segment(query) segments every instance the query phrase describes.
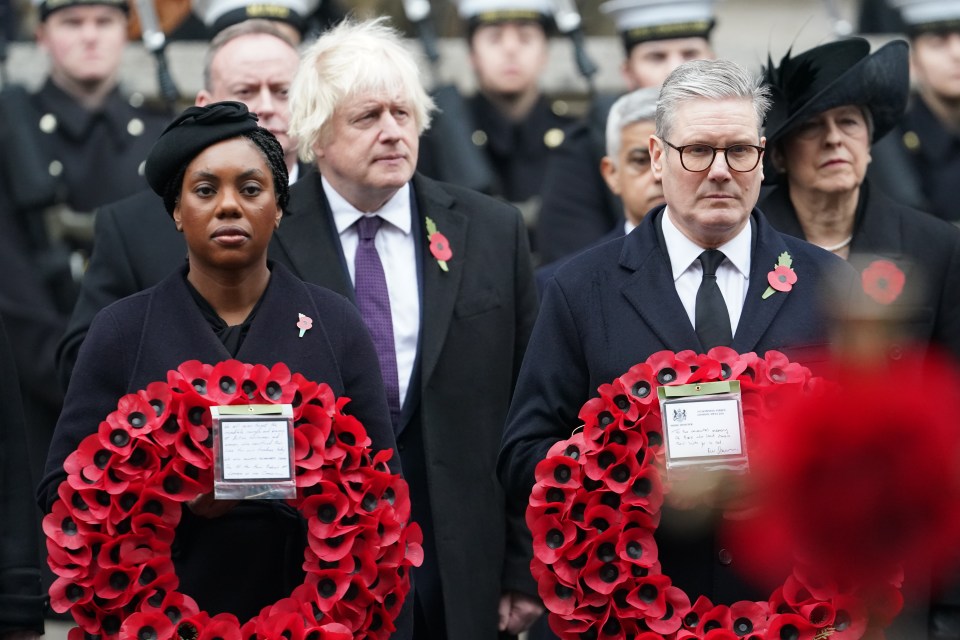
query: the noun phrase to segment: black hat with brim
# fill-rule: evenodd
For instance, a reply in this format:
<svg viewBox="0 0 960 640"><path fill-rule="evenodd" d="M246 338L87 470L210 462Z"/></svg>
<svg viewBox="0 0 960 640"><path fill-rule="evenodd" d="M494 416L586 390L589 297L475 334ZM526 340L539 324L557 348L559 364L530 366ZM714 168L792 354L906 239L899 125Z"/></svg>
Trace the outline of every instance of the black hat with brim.
<svg viewBox="0 0 960 640"><path fill-rule="evenodd" d="M908 44L903 40L894 40L870 55L870 44L862 38L849 38L816 47L792 58L788 51L777 68L769 61L764 73L764 80L770 87L773 104L766 118L765 133L768 145L775 144L807 120L830 109L847 105L861 106L869 110L873 123L873 142L891 130L901 119L905 111L909 94Z"/></svg>
<svg viewBox="0 0 960 640"><path fill-rule="evenodd" d="M145 162L145 176L150 187L161 197L165 196L168 186L193 159L208 147L221 141L236 137L258 129L258 119L242 102L226 101L203 106L191 106L167 126L154 145Z"/></svg>

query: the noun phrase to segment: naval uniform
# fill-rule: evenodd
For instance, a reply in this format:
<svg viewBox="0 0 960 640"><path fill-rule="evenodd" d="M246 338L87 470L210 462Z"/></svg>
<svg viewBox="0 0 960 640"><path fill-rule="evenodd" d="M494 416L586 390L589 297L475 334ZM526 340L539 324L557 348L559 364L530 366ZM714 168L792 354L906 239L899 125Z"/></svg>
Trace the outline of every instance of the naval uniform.
<svg viewBox="0 0 960 640"><path fill-rule="evenodd" d="M536 226L540 208L539 199L550 154L563 143L566 130L574 121L567 113L567 104L561 100L551 100L541 95L527 117L517 122L510 120L482 94L478 93L464 102L470 120L470 140L454 143L468 152L477 153L490 171L492 182L479 189L486 193L503 198L520 208L528 227L532 229ZM473 187L448 174L438 161L437 145L451 143L433 136L429 129L423 137L418 170L433 178ZM444 118L444 114L440 113L435 118Z"/></svg>
<svg viewBox="0 0 960 640"><path fill-rule="evenodd" d="M956 223L960 222L960 166L960 132L950 130L941 123L922 99L916 96L900 124L874 145L871 151L872 161L869 171L872 180L882 186L883 191L900 203L931 213L943 219Z"/></svg>

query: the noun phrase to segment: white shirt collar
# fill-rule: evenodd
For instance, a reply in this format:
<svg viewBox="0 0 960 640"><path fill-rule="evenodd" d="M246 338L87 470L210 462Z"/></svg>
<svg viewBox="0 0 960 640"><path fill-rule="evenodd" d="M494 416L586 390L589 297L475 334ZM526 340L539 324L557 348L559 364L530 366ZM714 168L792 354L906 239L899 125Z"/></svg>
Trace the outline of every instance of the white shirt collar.
<svg viewBox="0 0 960 640"><path fill-rule="evenodd" d="M299 168L299 162L295 162L293 166L288 172L288 185L292 185L298 180L300 171Z"/></svg>
<svg viewBox="0 0 960 640"><path fill-rule="evenodd" d="M677 228L668 214L668 207L662 212L662 230L672 269L673 280L677 281L682 274L696 261L704 249L692 241ZM745 279L749 277L752 245L752 220L748 218L746 225L735 237L717 248L724 253L727 259Z"/></svg>
<svg viewBox="0 0 960 640"><path fill-rule="evenodd" d="M333 215L338 234L342 233L353 225L363 216L375 214L398 229L405 235L409 235L412 227L409 202L410 194L410 188L409 183L403 185L378 211L368 214L360 211L343 198L323 176L321 176L322 185Z"/></svg>

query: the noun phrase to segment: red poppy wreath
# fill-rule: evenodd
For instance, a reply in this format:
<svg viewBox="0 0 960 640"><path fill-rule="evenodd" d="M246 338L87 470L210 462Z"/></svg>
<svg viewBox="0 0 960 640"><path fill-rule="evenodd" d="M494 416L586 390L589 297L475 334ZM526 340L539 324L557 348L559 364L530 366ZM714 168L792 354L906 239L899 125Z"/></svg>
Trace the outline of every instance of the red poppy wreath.
<svg viewBox="0 0 960 640"><path fill-rule="evenodd" d="M599 396L588 401L578 414L584 428L554 445L536 468L536 480L525 517L533 535L534 559L530 565L549 615L550 627L562 638L625 639L786 640L856 640L888 624L903 605L897 576L868 586L859 584L820 581L810 566L798 564L767 601L716 605L702 595L694 602L662 572L654 538L669 485L661 476L664 452L657 386L739 379L748 450L767 439L761 431L776 410L798 393L813 393L825 385L806 368L771 350L763 357L719 347L702 356L690 351L656 353L612 382L598 387Z"/></svg>
<svg viewBox="0 0 960 640"><path fill-rule="evenodd" d="M422 562L422 534L417 524L409 523L410 504L407 484L387 467L391 451L372 452L369 438L359 421L341 411L349 399L336 398L328 385L311 382L280 363L271 368L229 360L213 366L190 360L169 373L166 380L119 399L118 406L63 464L68 476L58 489L59 498L43 521L50 566L58 577L50 589L52 609L71 612L79 627L70 631L70 640L80 640L88 634L107 639L134 640L190 639L195 640L238 640L242 638L334 640L387 638L410 587L409 568ZM188 595L177 593L178 581L171 559L171 546L184 502L213 489L210 406L252 403L293 405L297 499L290 501L307 521L308 532L304 566L307 578L290 596L264 608L260 614L243 625L229 612L210 617Z"/></svg>

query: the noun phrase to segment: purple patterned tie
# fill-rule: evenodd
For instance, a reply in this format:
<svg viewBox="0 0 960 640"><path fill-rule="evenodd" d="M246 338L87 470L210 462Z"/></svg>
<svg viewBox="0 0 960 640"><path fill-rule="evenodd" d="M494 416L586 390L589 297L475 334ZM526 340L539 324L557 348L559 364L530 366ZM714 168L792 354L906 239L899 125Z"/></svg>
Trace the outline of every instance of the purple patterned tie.
<svg viewBox="0 0 960 640"><path fill-rule="evenodd" d="M374 242L375 237L382 223L382 218L374 215L361 217L356 223L359 239L355 259L355 290L357 306L370 332L379 359L389 407L394 428L398 427L400 410L398 371L389 295L383 267Z"/></svg>

